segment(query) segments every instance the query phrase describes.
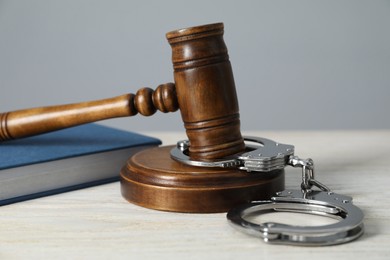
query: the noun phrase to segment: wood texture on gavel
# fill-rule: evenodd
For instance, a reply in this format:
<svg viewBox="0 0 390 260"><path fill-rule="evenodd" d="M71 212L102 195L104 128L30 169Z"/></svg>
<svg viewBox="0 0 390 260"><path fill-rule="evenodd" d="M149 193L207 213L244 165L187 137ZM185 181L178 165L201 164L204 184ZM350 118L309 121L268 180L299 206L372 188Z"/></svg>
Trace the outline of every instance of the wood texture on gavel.
<svg viewBox="0 0 390 260"><path fill-rule="evenodd" d="M223 24L220 23L177 30L166 34L172 49L172 56L176 89L180 110L188 138L190 142L189 154L191 158L205 161L226 156L243 151L245 146L241 136L238 104L232 70L223 36ZM214 168L190 166L176 161L171 158L170 153L172 146L163 146L142 151L129 158L120 175L122 196L128 201L149 208L169 211L207 213L214 212L223 212L237 205L251 201L269 199L272 194L284 189L284 170L276 170L266 174L254 174L234 168Z"/></svg>
<svg viewBox="0 0 390 260"><path fill-rule="evenodd" d="M217 23L172 31L165 34L172 49L172 59L174 71L174 83L162 84L154 91L145 87L134 94L129 94L107 99L76 104L29 109L0 114L0 140L5 140L33 135L77 125L115 117L132 116L138 113L148 116L159 110L163 112L173 112L179 108L189 142L189 155L191 159L209 161L240 153L246 149L240 130L239 108L233 75L226 45L223 39L224 27L222 23ZM284 170L278 170L265 174L253 174L233 168L225 169L189 166L173 160L169 154L173 146L162 146L143 150L130 157L120 173L122 195L128 201L145 207L162 210L185 212L223 212L234 206L253 200L261 200L269 198L272 194L284 188Z"/></svg>
<svg viewBox="0 0 390 260"><path fill-rule="evenodd" d="M74 104L35 108L22 110L0 114L0 141L13 139L30 136L78 125L110 118L130 116L133 116L139 113L145 116L149 116L154 114L158 110L165 113L177 111L178 107L177 98L174 83L161 84L155 91L149 88L142 88L135 94L127 94L111 98Z"/></svg>
<svg viewBox="0 0 390 260"><path fill-rule="evenodd" d="M171 45L175 84L169 83L161 86L154 92L150 89L142 89L135 95L129 94L113 98L76 104L37 108L5 113L0 115L0 141L30 136L82 124L115 117L132 116L138 112L144 115L151 115L158 109L163 112L171 112L179 108L190 144L189 154L191 158L202 160L212 160L241 152L245 147L240 131L240 124L238 103L231 65L229 59L227 49L223 39L224 27L222 23L218 23L173 31L166 34L169 44Z"/></svg>
<svg viewBox="0 0 390 260"><path fill-rule="evenodd" d="M234 79L226 45L223 38L224 28L223 23L218 23L172 31L166 34L168 41L172 48L172 60L174 68L174 76L180 109L186 132L191 144L189 150L191 158L198 159L212 159L219 158L242 151L245 147L240 130L239 109Z"/></svg>

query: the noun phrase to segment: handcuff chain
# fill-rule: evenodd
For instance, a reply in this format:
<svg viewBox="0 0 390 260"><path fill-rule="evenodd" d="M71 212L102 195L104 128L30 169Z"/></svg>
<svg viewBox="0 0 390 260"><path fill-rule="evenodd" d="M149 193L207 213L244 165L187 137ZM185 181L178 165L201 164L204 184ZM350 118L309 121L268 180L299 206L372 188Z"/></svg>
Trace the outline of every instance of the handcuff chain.
<svg viewBox="0 0 390 260"><path fill-rule="evenodd" d="M304 159L300 158L297 156L291 155L288 160L287 164L293 167L298 167L302 168L302 179L301 188L302 192L306 193L310 193L311 191L312 186L316 186L317 187L323 191L330 192L330 189L325 185L315 179L314 174L314 161L310 158Z"/></svg>

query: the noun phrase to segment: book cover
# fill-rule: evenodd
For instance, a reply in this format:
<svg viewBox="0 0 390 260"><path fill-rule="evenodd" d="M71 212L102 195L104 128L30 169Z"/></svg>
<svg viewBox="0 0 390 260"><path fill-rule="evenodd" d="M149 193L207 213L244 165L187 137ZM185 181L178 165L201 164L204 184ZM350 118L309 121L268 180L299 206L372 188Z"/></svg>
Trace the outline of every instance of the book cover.
<svg viewBox="0 0 390 260"><path fill-rule="evenodd" d="M106 183L119 180L119 173L121 168L126 162L127 158L136 152L149 147L161 144L160 140L139 134L120 130L96 124L87 124L37 136L0 143L0 206L21 201Z"/></svg>

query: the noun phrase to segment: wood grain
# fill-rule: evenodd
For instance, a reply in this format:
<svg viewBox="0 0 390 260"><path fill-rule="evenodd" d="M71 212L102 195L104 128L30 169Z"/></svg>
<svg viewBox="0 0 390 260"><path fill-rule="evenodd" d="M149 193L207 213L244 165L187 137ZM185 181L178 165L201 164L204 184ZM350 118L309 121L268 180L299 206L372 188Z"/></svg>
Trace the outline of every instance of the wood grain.
<svg viewBox="0 0 390 260"><path fill-rule="evenodd" d="M177 30L167 33L167 38L172 48L172 58L176 88L180 110L188 138L191 144L189 154L193 159L210 160L227 156L243 151L245 147L240 131L239 109L234 79L226 45L223 38L224 28L223 23L218 23Z"/></svg>
<svg viewBox="0 0 390 260"><path fill-rule="evenodd" d="M161 84L155 91L149 88L143 88L138 91L136 95L132 94L127 94L111 98L93 101L71 104L35 108L16 111L0 114L0 141L25 137L66 128L82 124L118 117L133 116L139 113L145 116L151 116L158 108L163 112L175 112L178 108L175 88L173 83Z"/></svg>
<svg viewBox="0 0 390 260"><path fill-rule="evenodd" d="M177 162L170 158L170 150L175 146L166 146L148 149L138 153L131 157L121 171L121 188L122 194L129 202L149 208L167 211L205 213L225 212L234 206L253 200L259 200L266 199L276 192L284 188L284 170L278 170L261 174L253 174L235 169L209 168L189 166Z"/></svg>
<svg viewBox="0 0 390 260"><path fill-rule="evenodd" d="M174 70L174 77L176 86L172 83L159 86L155 92L149 88L142 88L135 94L128 94L113 98L74 104L27 109L0 114L0 141L25 137L78 125L115 117L133 116L139 113L145 116L151 116L158 110L165 112L173 112L180 108L181 114L191 145L189 151L190 157L199 160L211 160L231 155L243 151L245 147L240 131L239 109L233 74L226 45L223 38L224 26L221 22L178 30L167 33L166 36L172 48L172 59Z"/></svg>

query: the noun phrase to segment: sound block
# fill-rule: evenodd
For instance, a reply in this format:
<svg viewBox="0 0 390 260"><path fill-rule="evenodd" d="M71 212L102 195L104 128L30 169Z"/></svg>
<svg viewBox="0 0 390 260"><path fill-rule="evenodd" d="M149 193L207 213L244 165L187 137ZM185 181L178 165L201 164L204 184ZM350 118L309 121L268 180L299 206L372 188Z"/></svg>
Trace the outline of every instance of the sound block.
<svg viewBox="0 0 390 260"><path fill-rule="evenodd" d="M210 213L225 212L238 205L254 200L261 200L268 199L278 191L284 190L284 170L277 170L263 173L255 172L249 173L238 169L210 168L190 166L178 162L170 158L170 150L175 146L164 146L162 147L150 148L137 153L128 159L127 163L122 169L120 174L121 182L121 192L123 197L130 202L143 207L159 210L176 212L199 213Z"/></svg>

